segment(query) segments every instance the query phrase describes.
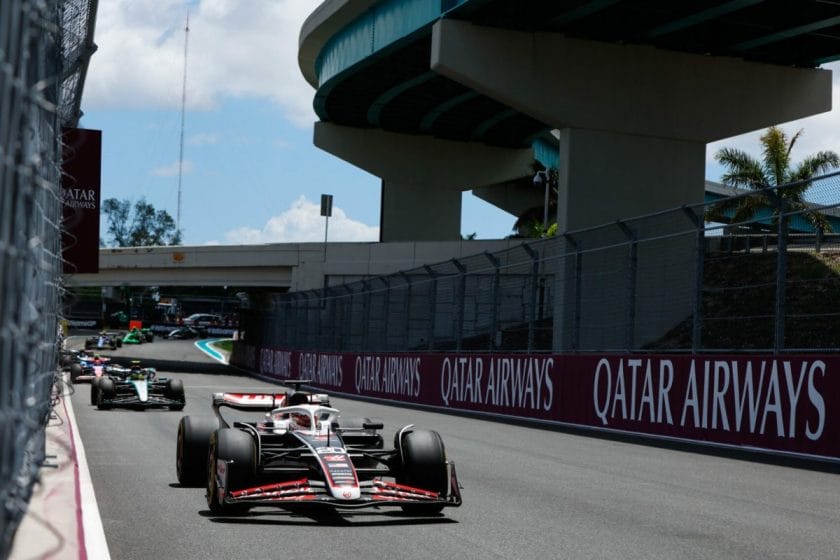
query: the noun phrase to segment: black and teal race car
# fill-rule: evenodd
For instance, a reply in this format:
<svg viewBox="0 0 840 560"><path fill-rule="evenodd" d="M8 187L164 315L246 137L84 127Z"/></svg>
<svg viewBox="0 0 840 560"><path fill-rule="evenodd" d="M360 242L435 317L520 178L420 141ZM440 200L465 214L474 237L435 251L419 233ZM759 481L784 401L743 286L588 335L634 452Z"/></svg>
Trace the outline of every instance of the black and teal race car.
<svg viewBox="0 0 840 560"><path fill-rule="evenodd" d="M150 367L141 367L138 362L132 362L131 367L111 366L107 369L107 375L94 379L91 388L91 404L95 404L99 410L107 410L115 407L138 408L151 408L155 407L168 408L172 410L182 410L185 405L185 394L182 380L163 377L158 377L155 369Z"/></svg>

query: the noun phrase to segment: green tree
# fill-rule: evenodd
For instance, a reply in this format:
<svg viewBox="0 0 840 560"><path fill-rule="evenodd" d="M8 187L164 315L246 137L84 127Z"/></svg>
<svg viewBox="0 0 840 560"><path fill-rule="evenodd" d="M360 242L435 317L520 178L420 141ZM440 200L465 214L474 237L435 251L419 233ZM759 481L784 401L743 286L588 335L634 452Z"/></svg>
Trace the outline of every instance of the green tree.
<svg viewBox="0 0 840 560"><path fill-rule="evenodd" d="M110 239L109 246L124 247L152 246L157 245L181 245L181 231L176 229L175 220L164 210L157 210L143 198L137 201L132 208L130 201L110 198L103 201L102 210L105 215L108 227L107 232Z"/></svg>
<svg viewBox="0 0 840 560"><path fill-rule="evenodd" d="M811 183L811 179L840 166L840 156L832 151L821 151L807 157L796 166L791 166L791 151L803 132L799 131L790 138L779 128L774 126L767 129L760 139L762 154L760 161L741 150L733 148L722 148L715 155L716 160L725 167L725 172L721 179L724 184L733 188L761 191L766 188L795 183L793 187L782 188L775 191L788 212L802 211L817 231L833 231L825 215L817 211L808 211L804 196ZM755 196L741 197L716 205L707 212L706 219L711 221L740 223L752 220L759 208L773 208L774 223L778 220L779 200L773 195L758 191Z"/></svg>

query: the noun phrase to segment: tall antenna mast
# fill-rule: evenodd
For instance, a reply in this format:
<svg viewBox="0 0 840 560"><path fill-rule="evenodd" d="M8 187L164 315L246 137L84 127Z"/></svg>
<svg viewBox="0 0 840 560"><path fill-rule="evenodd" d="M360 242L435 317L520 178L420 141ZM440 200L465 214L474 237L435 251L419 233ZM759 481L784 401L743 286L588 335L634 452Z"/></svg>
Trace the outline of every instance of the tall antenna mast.
<svg viewBox="0 0 840 560"><path fill-rule="evenodd" d="M176 231L180 236L181 204L184 143L185 113L186 99L187 67L188 40L189 30L189 9L187 12L185 30L184 53L183 76L182 88L181 111L180 146L179 156L178 177L177 209L176 226Z"/></svg>

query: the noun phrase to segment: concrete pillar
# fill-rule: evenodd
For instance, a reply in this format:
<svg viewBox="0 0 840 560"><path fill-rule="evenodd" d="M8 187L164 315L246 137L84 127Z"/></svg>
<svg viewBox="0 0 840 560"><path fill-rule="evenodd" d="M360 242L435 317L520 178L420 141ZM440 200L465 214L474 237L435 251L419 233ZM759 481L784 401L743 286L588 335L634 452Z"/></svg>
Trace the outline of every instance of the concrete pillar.
<svg viewBox="0 0 840 560"><path fill-rule="evenodd" d="M702 200L704 192L705 143L579 129L561 129L560 134L560 162L558 218L559 231L570 232L586 252L582 259L581 281L577 282L575 260L570 258L558 263L555 288L560 297L555 298L554 347L559 350L600 348L614 350L640 347L655 340L689 316L692 308L696 263L694 258L695 238L691 221L681 212L626 223L627 228L641 240L634 250L628 243L628 232L614 222Z"/></svg>
<svg viewBox="0 0 840 560"><path fill-rule="evenodd" d="M409 241L448 241L460 239L461 211L461 190L438 188L429 188L423 185L386 179L382 180L380 232L380 242Z"/></svg>
<svg viewBox="0 0 840 560"><path fill-rule="evenodd" d="M329 123L320 122L315 124L314 145L381 178L383 187L380 230L381 241L435 241L460 239L461 205L461 192L485 185L513 179L529 174L534 152L528 149L510 149L491 147L478 143L460 142L375 130L340 126Z"/></svg>
<svg viewBox="0 0 840 560"><path fill-rule="evenodd" d="M703 201L705 143L831 110L831 75L830 71L774 66L730 58L694 55L629 44L619 45L569 38L558 34L521 32L480 26L451 19L437 21L433 27L431 68L438 73L561 130L558 224L559 232L589 228L618 220ZM582 235L586 252L598 246L617 246L582 256L583 276L579 279L570 259L562 260L555 273L554 351L576 348L612 350L635 348L654 340L692 313L691 296L697 262L689 257L694 247L690 237L638 245L632 255L620 243L635 233L617 225ZM670 234L689 225L662 219L637 231L638 238Z"/></svg>

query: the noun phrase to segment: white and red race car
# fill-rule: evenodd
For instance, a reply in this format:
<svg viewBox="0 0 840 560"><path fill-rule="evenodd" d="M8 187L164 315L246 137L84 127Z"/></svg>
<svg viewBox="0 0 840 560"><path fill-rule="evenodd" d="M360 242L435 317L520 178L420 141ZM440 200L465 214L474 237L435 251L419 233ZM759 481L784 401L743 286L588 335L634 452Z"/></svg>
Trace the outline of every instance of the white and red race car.
<svg viewBox="0 0 840 560"><path fill-rule="evenodd" d="M283 393L214 393L213 399L214 418L186 416L180 420L177 439L176 466L178 481L185 486L206 486L208 508L215 514L240 514L255 506L271 506L290 509L323 506L338 510L388 506L397 506L409 514L437 514L445 507L460 507L462 500L454 464L447 460L442 439L437 432L406 426L396 432L393 449L384 449L383 437L377 432L384 426L367 418L346 418L330 406L327 395L295 390ZM219 411L223 407L262 413L261 421L227 423ZM298 389L305 380L288 381Z"/></svg>

